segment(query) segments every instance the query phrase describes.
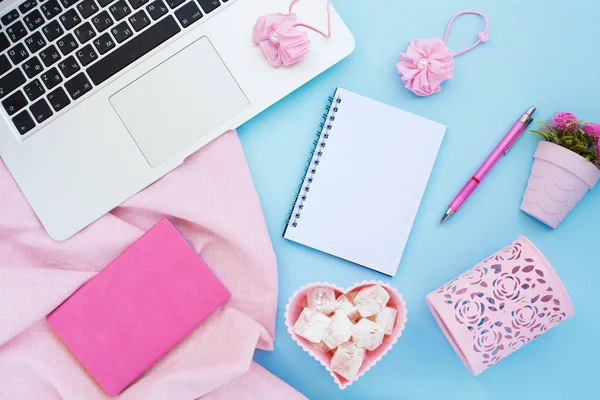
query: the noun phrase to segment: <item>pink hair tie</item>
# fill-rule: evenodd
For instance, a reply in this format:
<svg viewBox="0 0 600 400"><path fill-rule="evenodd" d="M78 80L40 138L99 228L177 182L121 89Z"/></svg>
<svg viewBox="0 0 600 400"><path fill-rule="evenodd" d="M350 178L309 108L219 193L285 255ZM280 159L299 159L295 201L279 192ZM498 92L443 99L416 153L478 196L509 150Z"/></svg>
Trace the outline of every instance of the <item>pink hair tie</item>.
<svg viewBox="0 0 600 400"><path fill-rule="evenodd" d="M328 30L326 33L310 25L298 22L298 16L292 11L293 7L298 0L293 0L289 7L288 14L274 13L259 17L253 28L253 42L259 45L263 53L268 60L274 67L278 67L282 66L286 67L294 64L301 60L309 51L310 47L310 40L306 32L296 29L299 27L305 27L327 38L331 38L331 25L330 0L327 0L327 8Z"/></svg>
<svg viewBox="0 0 600 400"><path fill-rule="evenodd" d="M454 58L473 49L481 43L485 42L489 39L488 32L489 25L487 17L483 13L475 11L461 11L452 17L446 29L445 35L443 41L438 38L412 40L409 45L406 52L400 54L398 63L396 65L398 72L406 87L418 96L427 96L439 92L443 81L453 78ZM456 53L452 53L446 46L446 41L452 24L457 17L466 14L472 14L480 16L485 20L486 25L485 30L478 35L478 40L472 45Z"/></svg>

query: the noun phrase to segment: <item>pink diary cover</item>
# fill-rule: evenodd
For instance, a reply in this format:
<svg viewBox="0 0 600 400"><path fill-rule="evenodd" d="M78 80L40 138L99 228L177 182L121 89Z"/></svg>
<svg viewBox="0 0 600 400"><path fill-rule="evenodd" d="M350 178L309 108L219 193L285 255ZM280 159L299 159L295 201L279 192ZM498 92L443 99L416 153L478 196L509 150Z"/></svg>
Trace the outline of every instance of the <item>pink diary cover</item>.
<svg viewBox="0 0 600 400"><path fill-rule="evenodd" d="M47 319L50 325L110 397L118 394L220 306L230 298L229 291L166 217L152 228L96 276L90 280L49 315Z"/></svg>

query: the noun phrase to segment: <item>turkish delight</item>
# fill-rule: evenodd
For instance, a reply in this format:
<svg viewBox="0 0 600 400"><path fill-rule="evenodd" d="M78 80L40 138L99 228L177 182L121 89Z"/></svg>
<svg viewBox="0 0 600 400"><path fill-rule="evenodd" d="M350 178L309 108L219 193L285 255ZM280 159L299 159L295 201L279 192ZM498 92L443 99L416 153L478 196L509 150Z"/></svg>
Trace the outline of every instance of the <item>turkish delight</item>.
<svg viewBox="0 0 600 400"><path fill-rule="evenodd" d="M339 311L330 318L331 322L325 332L323 339L323 341L329 348L334 349L346 342L349 341L352 335L352 330L353 324L343 312Z"/></svg>
<svg viewBox="0 0 600 400"><path fill-rule="evenodd" d="M374 316L374 322L382 327L385 335L392 335L397 315L397 310L393 308L386 306L382 311Z"/></svg>
<svg viewBox="0 0 600 400"><path fill-rule="evenodd" d="M362 289L357 293L354 299L354 303L357 307L359 312L362 317L367 317L375 315L382 311L387 304L390 298L389 292L379 285L374 285Z"/></svg>
<svg viewBox="0 0 600 400"><path fill-rule="evenodd" d="M352 293L347 293L337 298L336 303L336 312L342 311L352 322L357 321L360 317L360 312L359 314L358 309L354 303L354 298L357 293L351 292Z"/></svg>
<svg viewBox="0 0 600 400"><path fill-rule="evenodd" d="M310 290L307 294L307 307L320 312L327 315L331 314L335 311L336 301L336 295L334 289L327 287L317 287Z"/></svg>
<svg viewBox="0 0 600 400"><path fill-rule="evenodd" d="M362 318L352 329L352 339L356 346L370 351L374 350L382 344L384 335L384 331L383 327L372 321L366 318Z"/></svg>
<svg viewBox="0 0 600 400"><path fill-rule="evenodd" d="M330 368L334 372L351 381L355 378L358 373L361 366L362 366L365 356L365 349L357 347L353 342L348 342L336 348L337 349L331 360Z"/></svg>
<svg viewBox="0 0 600 400"><path fill-rule="evenodd" d="M313 343L317 343L321 342L328 327L330 325L331 319L325 315L319 312L309 308L304 308L293 328L295 333Z"/></svg>

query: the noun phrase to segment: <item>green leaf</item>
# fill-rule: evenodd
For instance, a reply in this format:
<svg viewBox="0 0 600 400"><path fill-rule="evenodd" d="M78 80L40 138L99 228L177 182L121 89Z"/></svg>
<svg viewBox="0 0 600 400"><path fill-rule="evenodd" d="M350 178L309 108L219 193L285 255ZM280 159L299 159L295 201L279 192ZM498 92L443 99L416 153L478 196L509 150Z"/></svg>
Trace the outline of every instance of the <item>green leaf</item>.
<svg viewBox="0 0 600 400"><path fill-rule="evenodd" d="M576 145L572 147L571 146L570 150L575 152L579 154L582 153L588 152L590 150L586 147L581 145Z"/></svg>

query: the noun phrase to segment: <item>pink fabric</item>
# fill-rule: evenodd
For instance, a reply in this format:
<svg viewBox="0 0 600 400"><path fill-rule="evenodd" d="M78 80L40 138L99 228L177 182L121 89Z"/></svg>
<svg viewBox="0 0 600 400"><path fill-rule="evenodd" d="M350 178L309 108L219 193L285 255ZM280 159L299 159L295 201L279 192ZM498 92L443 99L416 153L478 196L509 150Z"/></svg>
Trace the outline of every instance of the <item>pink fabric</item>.
<svg viewBox="0 0 600 400"><path fill-rule="evenodd" d="M92 277L164 216L169 217L232 292L231 300L189 335L120 395L118 399L195 399L210 393L209 399L224 399L220 393L229 393L227 398L298 399L305 397L252 363L255 348L270 350L273 346L277 292L277 265L257 197L239 140L234 132L228 132L191 157L179 168L138 194L67 241L55 242L46 234L4 165L0 162L0 327L0 399L58 399L91 400L108 398L50 328L44 317L87 280Z"/></svg>

